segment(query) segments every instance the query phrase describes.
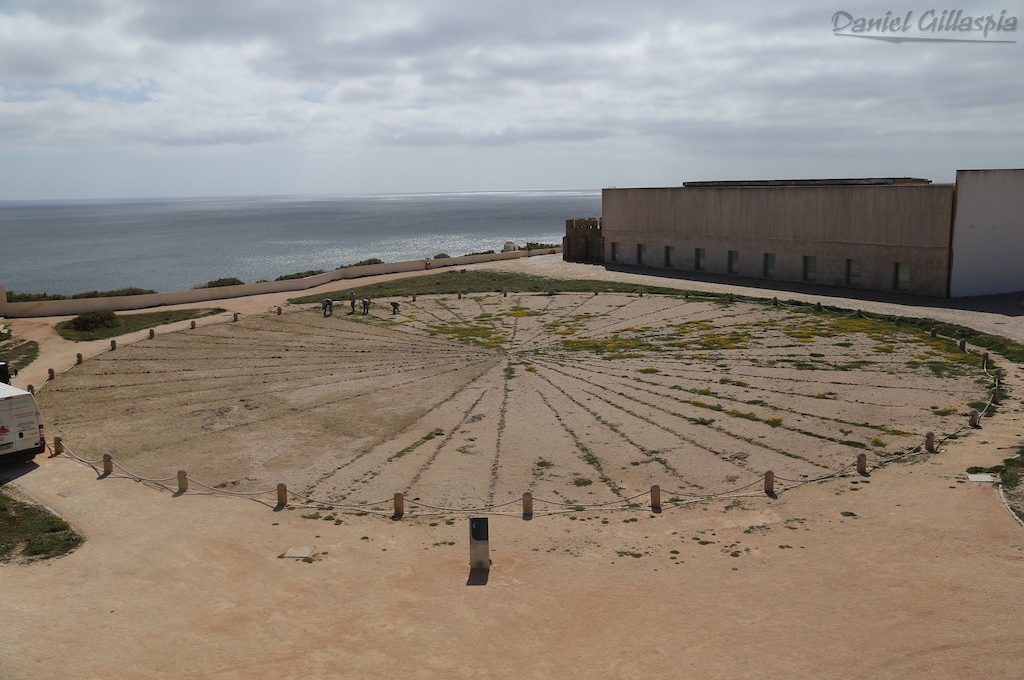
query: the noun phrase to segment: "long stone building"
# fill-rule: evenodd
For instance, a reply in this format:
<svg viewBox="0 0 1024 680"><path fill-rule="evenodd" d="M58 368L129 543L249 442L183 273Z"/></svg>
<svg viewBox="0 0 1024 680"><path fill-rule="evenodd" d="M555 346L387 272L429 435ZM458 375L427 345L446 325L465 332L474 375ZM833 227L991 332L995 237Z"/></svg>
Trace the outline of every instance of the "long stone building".
<svg viewBox="0 0 1024 680"><path fill-rule="evenodd" d="M565 259L678 272L700 272L758 279L953 297L1024 291L1024 170L958 170L955 184L935 184L926 179L891 178L688 182L679 187L603 189L601 219L567 220L563 249Z"/></svg>

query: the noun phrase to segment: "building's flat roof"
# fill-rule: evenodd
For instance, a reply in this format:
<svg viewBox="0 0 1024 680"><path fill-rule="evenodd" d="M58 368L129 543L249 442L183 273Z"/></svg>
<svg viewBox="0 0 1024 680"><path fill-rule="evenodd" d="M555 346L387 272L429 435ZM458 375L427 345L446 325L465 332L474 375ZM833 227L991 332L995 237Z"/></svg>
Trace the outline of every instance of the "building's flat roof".
<svg viewBox="0 0 1024 680"><path fill-rule="evenodd" d="M902 177L871 177L867 178L837 178L803 179L749 180L692 181L683 183L684 187L706 188L761 187L825 186L875 186L898 185L931 185L931 180L922 178Z"/></svg>

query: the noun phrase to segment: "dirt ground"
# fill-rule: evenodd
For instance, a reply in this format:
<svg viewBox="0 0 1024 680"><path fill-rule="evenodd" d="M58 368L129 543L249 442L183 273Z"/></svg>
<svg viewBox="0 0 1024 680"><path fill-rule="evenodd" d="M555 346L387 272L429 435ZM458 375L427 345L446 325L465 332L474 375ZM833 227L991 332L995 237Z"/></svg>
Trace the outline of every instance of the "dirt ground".
<svg viewBox="0 0 1024 680"><path fill-rule="evenodd" d="M941 452L765 497L757 486L708 503L686 504L687 495L737 487L773 468L783 488L851 463L859 452L875 463L916 442L924 431L949 432L963 423L968 403L985 398L981 366L907 331L748 303L723 304L652 296L568 295L422 297L393 319L385 305L375 305L373 318L323 317L307 309L262 315L275 301L243 301L252 313L239 321L168 333L105 353L60 376L40 393L50 429L90 459L107 452L143 475L170 476L179 468L232 492L258 491L285 480L291 489L340 507L273 510L266 504L196 491L181 497L116 476L104 480L68 458L39 459L16 480L17 486L68 518L89 539L77 552L48 564L0 567L6 618L0 630L0 676L13 678L102 677L301 677L681 677L761 677L772 672L794 677L1014 677L1024 659L1024 639L1016 632L1023 586L1013 576L1024 559L1024 531L1001 505L993 486L966 482L965 467L994 464L1024 442L1019 367L1005 365L1011 396L982 428L944 442ZM467 514L432 509L506 504L491 517L492 572L485 587L467 587ZM406 518L392 522L372 504L398 490L411 499ZM623 501L653 483L665 488L663 513ZM516 501L524 490L538 498L534 519L523 521ZM276 557L291 546L316 546L310 563ZM342 504L366 508L366 515L342 512ZM601 502L599 510L565 512Z"/></svg>

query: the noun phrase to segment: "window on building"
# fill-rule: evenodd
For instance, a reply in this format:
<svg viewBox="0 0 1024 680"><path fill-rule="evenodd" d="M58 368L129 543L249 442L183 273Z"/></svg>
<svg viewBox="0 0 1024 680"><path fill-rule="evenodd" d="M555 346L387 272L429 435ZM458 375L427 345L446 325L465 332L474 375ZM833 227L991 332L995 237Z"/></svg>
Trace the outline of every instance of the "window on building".
<svg viewBox="0 0 1024 680"><path fill-rule="evenodd" d="M775 275L775 253L765 253L763 256L763 276L766 278L773 278Z"/></svg>
<svg viewBox="0 0 1024 680"><path fill-rule="evenodd" d="M701 248L695 248L694 255L694 270L700 271L705 269L705 249Z"/></svg>
<svg viewBox="0 0 1024 680"><path fill-rule="evenodd" d="M645 246L642 244L637 244L636 249L636 265L645 265Z"/></svg>
<svg viewBox="0 0 1024 680"><path fill-rule="evenodd" d="M901 262L896 262L894 268L894 288L898 290L908 290L910 287L910 272L909 263Z"/></svg>
<svg viewBox="0 0 1024 680"><path fill-rule="evenodd" d="M738 251L730 250L728 253L727 269L728 273L734 274L738 273L739 259L739 255Z"/></svg>
<svg viewBox="0 0 1024 680"><path fill-rule="evenodd" d="M816 256L803 256L803 260L802 279L805 281L812 282L816 281Z"/></svg>
<svg viewBox="0 0 1024 680"><path fill-rule="evenodd" d="M664 268L673 268L673 246L664 246Z"/></svg>
<svg viewBox="0 0 1024 680"><path fill-rule="evenodd" d="M861 278L860 263L859 259L846 259L845 280L846 286L851 287L856 287L860 285Z"/></svg>
<svg viewBox="0 0 1024 680"><path fill-rule="evenodd" d="M610 262L619 262L619 244L616 242L610 242Z"/></svg>

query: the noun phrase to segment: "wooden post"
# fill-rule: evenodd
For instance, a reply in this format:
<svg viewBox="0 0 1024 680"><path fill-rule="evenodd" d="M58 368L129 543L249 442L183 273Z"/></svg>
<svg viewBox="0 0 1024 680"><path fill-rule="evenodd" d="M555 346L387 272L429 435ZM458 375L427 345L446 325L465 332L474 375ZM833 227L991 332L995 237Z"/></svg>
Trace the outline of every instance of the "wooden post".
<svg viewBox="0 0 1024 680"><path fill-rule="evenodd" d="M503 290L502 292L502 296L503 298L507 298L508 294L508 292L507 290Z"/></svg>
<svg viewBox="0 0 1024 680"><path fill-rule="evenodd" d="M179 495L186 493L188 489L188 483L187 474L185 470L180 470L177 472L178 494Z"/></svg>
<svg viewBox="0 0 1024 680"><path fill-rule="evenodd" d="M767 496L775 498L774 482L775 478L773 471L770 470L764 473L764 491Z"/></svg>
<svg viewBox="0 0 1024 680"><path fill-rule="evenodd" d="M278 483L276 488L277 494L277 507L282 509L287 506L288 499L287 492L287 488L285 483Z"/></svg>
<svg viewBox="0 0 1024 680"><path fill-rule="evenodd" d="M815 309L818 311L822 311L823 308L821 303L820 302L816 302L818 303L815 303Z"/></svg>
<svg viewBox="0 0 1024 680"><path fill-rule="evenodd" d="M282 316L282 311L283 311L281 306L278 306L276 309L276 315L280 316L281 314Z"/></svg>
<svg viewBox="0 0 1024 680"><path fill-rule="evenodd" d="M460 291L458 291L458 298L460 301L463 297L463 293L460 289Z"/></svg>
<svg viewBox="0 0 1024 680"><path fill-rule="evenodd" d="M959 352L960 351L966 351L966 340L964 339L960 339L958 345Z"/></svg>
<svg viewBox="0 0 1024 680"><path fill-rule="evenodd" d="M76 356L76 365L81 365L83 362L84 358L82 353L77 353Z"/></svg>
<svg viewBox="0 0 1024 680"><path fill-rule="evenodd" d="M856 469L859 474L863 476L867 476L867 468L866 464L867 458L866 454L860 453L857 457L856 465Z"/></svg>
<svg viewBox="0 0 1024 680"><path fill-rule="evenodd" d="M641 290L642 291L638 291L639 297L642 298L643 296L643 291Z"/></svg>
<svg viewBox="0 0 1024 680"><path fill-rule="evenodd" d="M55 373L54 369L50 368L48 370L48 380L54 380L55 378Z"/></svg>
<svg viewBox="0 0 1024 680"><path fill-rule="evenodd" d="M995 386L990 389L991 397L991 403L994 405L1000 405L1000 398L999 394L998 381Z"/></svg>
<svg viewBox="0 0 1024 680"><path fill-rule="evenodd" d="M927 432L925 436L925 448L927 452L932 453L936 453L936 448L935 437L934 432Z"/></svg>
<svg viewBox="0 0 1024 680"><path fill-rule="evenodd" d="M234 311L232 319L233 322L237 322L239 318L239 313Z"/></svg>
<svg viewBox="0 0 1024 680"><path fill-rule="evenodd" d="M34 385L30 384L27 387L27 391L31 394L35 395L35 389Z"/></svg>
<svg viewBox="0 0 1024 680"><path fill-rule="evenodd" d="M935 339L938 335L937 328L933 327L930 331L930 336Z"/></svg>
<svg viewBox="0 0 1024 680"><path fill-rule="evenodd" d="M194 320L193 319L190 323L190 329L196 329L196 321Z"/></svg>
<svg viewBox="0 0 1024 680"><path fill-rule="evenodd" d="M155 337L155 330L151 328L150 327L148 334L149 339L154 339Z"/></svg>
<svg viewBox="0 0 1024 680"><path fill-rule="evenodd" d="M113 468L112 457L110 453L105 453L102 457L102 472L103 476L107 476L113 473Z"/></svg>
<svg viewBox="0 0 1024 680"><path fill-rule="evenodd" d="M396 492L394 495L394 513L392 519L397 520L401 519L404 514L404 497L402 493Z"/></svg>
<svg viewBox="0 0 1024 680"><path fill-rule="evenodd" d="M55 436L54 441L53 452L54 450L54 456L61 455L64 453L64 449L63 440L61 436Z"/></svg>
<svg viewBox="0 0 1024 680"><path fill-rule="evenodd" d="M982 354L982 366L983 370L988 368L989 360L989 354L990 353L986 352Z"/></svg>
<svg viewBox="0 0 1024 680"><path fill-rule="evenodd" d="M771 304L776 307L780 306L779 305L779 301L777 297L773 297L771 301Z"/></svg>
<svg viewBox="0 0 1024 680"><path fill-rule="evenodd" d="M971 409L969 417L969 426L973 428L980 428L980 413L975 409Z"/></svg>
<svg viewBox="0 0 1024 680"><path fill-rule="evenodd" d="M522 515L524 520L528 520L532 519L533 513L533 498L531 492L524 492L522 496Z"/></svg>
<svg viewBox="0 0 1024 680"><path fill-rule="evenodd" d="M662 509L661 504L661 494L659 485L652 485L650 488L650 502L652 511L656 513L660 513Z"/></svg>
<svg viewBox="0 0 1024 680"><path fill-rule="evenodd" d="M117 344L116 340L111 339L113 340L110 340L110 350L113 351L117 349Z"/></svg>
<svg viewBox="0 0 1024 680"><path fill-rule="evenodd" d="M864 318L864 314L862 310L858 309L856 312L855 316L858 318Z"/></svg>
<svg viewBox="0 0 1024 680"><path fill-rule="evenodd" d="M415 293L413 293L411 299L412 302L416 302L417 294Z"/></svg>

